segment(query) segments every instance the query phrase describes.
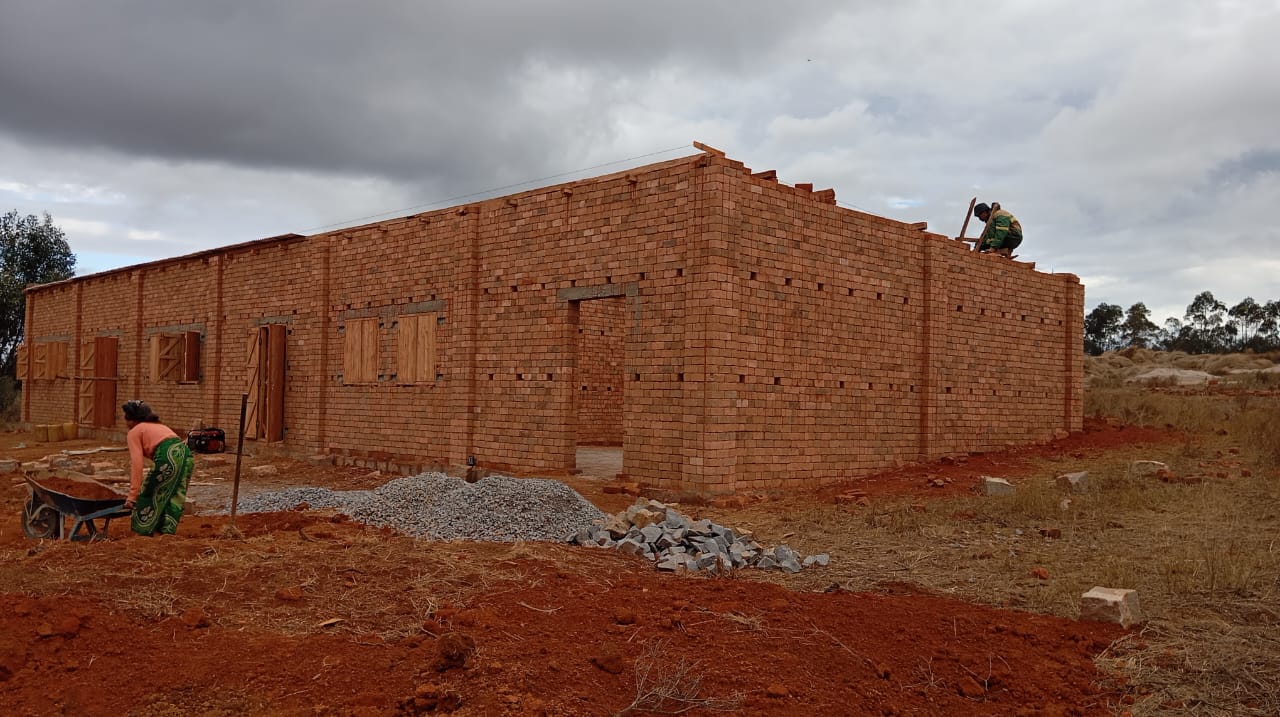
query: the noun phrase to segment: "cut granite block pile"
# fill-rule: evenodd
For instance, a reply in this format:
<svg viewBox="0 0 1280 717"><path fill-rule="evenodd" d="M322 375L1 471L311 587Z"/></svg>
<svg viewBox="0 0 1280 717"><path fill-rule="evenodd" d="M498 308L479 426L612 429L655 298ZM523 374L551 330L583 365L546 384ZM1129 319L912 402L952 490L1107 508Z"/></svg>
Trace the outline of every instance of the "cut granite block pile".
<svg viewBox="0 0 1280 717"><path fill-rule="evenodd" d="M825 553L803 557L786 545L766 549L755 541L750 531L737 530L714 523L706 519L692 520L674 507L652 500L640 500L626 510L579 531L569 538L569 543L610 548L655 561L658 570L717 574L743 568L776 569L792 573L812 565L827 566L830 557Z"/></svg>

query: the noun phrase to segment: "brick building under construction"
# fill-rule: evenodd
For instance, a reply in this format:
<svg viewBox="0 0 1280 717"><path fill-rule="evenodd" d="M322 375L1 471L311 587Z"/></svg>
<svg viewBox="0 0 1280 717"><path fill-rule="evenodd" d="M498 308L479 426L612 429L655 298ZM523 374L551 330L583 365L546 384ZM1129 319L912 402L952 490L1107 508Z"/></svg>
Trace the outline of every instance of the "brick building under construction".
<svg viewBox="0 0 1280 717"><path fill-rule="evenodd" d="M627 478L651 487L704 495L810 486L950 453L998 448L1081 428L1083 287L1075 275L1038 273L1033 265L972 252L966 244L908 224L838 207L832 190L789 186L707 148L698 155L456 207L311 236L285 235L28 288L25 344L19 349L23 420L33 424L78 421L82 435L118 436L124 429L119 403L142 397L176 430L215 424L234 434L243 392L249 395L249 435L256 447L403 471L468 464L549 476L574 470L578 445L621 444Z"/></svg>

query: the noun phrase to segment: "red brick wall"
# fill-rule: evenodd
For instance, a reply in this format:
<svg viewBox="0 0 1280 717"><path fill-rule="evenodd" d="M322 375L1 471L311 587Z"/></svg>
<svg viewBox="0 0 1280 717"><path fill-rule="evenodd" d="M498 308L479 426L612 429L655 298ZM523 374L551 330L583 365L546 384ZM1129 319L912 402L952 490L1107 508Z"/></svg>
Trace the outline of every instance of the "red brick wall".
<svg viewBox="0 0 1280 717"><path fill-rule="evenodd" d="M625 302L623 296L579 302L578 331L576 362L576 401L577 445L623 445L624 372L626 319Z"/></svg>
<svg viewBox="0 0 1280 717"><path fill-rule="evenodd" d="M1029 266L967 252L964 245L891 221L836 207L827 196L753 177L739 162L705 154L465 206L309 237L277 238L32 289L27 343L63 335L120 337L119 401L142 396L176 429L205 420L235 432L250 329L273 322L287 326L284 448L295 453L323 453L386 469L463 464L472 456L482 465L546 474L569 470L577 442L623 442L626 474L657 487L707 494L814 484L954 451L986 449L1080 427L1080 335L1083 291L1074 276L1038 274ZM147 375L148 336L178 329L202 331L202 379L192 385L152 384ZM398 377L401 317L427 312L436 315L436 380L408 385ZM343 372L346 323L371 318L378 321L375 381L353 386ZM74 381L34 383L24 395L27 422L60 421L74 410Z"/></svg>

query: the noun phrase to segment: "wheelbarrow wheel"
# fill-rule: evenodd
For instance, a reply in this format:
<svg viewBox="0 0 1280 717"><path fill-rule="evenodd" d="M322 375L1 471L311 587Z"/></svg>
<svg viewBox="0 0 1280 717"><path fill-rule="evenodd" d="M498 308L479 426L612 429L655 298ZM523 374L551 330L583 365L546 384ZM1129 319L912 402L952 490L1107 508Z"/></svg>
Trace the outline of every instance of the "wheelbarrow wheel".
<svg viewBox="0 0 1280 717"><path fill-rule="evenodd" d="M32 495L24 506L22 521L22 530L27 537L37 539L58 537L61 520L61 514L38 500Z"/></svg>

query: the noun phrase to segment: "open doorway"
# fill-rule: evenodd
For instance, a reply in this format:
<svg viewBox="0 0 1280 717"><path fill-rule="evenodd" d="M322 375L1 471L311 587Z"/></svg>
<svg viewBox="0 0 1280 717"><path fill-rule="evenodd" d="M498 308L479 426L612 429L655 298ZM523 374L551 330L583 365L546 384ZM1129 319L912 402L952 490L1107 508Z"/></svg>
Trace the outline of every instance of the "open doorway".
<svg viewBox="0 0 1280 717"><path fill-rule="evenodd" d="M626 296L611 296L574 302L576 318L576 362L574 396L575 451L576 469L582 475L612 479L623 471L624 421L624 381L626 361Z"/></svg>

